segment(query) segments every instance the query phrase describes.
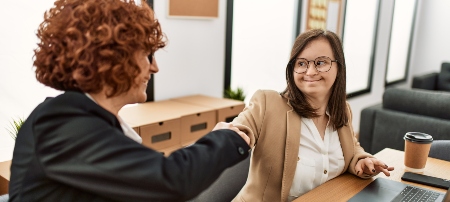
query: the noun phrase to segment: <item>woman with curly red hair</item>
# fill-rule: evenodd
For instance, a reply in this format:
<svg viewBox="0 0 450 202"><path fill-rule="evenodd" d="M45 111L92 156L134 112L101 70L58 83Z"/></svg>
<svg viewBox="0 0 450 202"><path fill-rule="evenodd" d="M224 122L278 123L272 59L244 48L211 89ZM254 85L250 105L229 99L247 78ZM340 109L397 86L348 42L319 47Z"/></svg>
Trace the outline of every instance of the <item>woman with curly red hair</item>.
<svg viewBox="0 0 450 202"><path fill-rule="evenodd" d="M40 25L37 34L40 41L35 52L34 63L37 80L45 85L65 92L54 98L49 98L37 106L26 120L19 132L17 137L12 161L9 191L10 201L183 201L193 198L213 183L225 169L248 157L249 138L230 123L218 123L214 130L189 147L174 152L167 158L160 153L140 144L142 140L117 114L124 105L146 101L146 85L151 75L159 70L153 54L159 49L165 46L164 36L151 8L144 2L137 5L133 0L58 0L50 10L45 13L44 20Z"/></svg>

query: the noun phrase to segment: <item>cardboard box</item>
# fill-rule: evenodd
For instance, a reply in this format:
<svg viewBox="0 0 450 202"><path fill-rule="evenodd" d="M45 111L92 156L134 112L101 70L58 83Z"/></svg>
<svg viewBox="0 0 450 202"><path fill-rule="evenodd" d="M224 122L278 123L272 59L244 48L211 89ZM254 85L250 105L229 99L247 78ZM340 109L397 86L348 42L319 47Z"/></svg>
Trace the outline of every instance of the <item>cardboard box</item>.
<svg viewBox="0 0 450 202"><path fill-rule="evenodd" d="M10 174L11 160L8 161L0 162L0 195L7 194L8 192L9 183L10 179Z"/></svg>
<svg viewBox="0 0 450 202"><path fill-rule="evenodd" d="M150 102L133 105L122 108L119 114L131 127L139 127L139 133L143 140L143 144L158 151L171 147L180 147L190 142L197 140L213 129L216 123L215 119L216 115L216 111L206 107L183 103L170 100L163 100L165 101Z"/></svg>
<svg viewBox="0 0 450 202"><path fill-rule="evenodd" d="M180 119L181 146L184 146L189 143L197 140L205 135L213 129L216 124L216 111L210 108L196 105L173 101L174 100L166 100L157 102L162 105L161 111L168 113L178 114L181 118Z"/></svg>
<svg viewBox="0 0 450 202"><path fill-rule="evenodd" d="M140 135L140 127L133 127L133 129L136 133Z"/></svg>
<svg viewBox="0 0 450 202"><path fill-rule="evenodd" d="M180 117L177 113L166 110L165 109L164 105L158 102L150 102L127 106L123 108L119 111L119 116L137 132L142 137L142 144L152 149L159 150L171 147L181 147L181 122Z"/></svg>
<svg viewBox="0 0 450 202"><path fill-rule="evenodd" d="M181 147L181 126L180 121L182 121L178 118L176 119L168 120L146 125L140 127L140 134L143 141L143 145L147 146L151 148L159 151L166 148L173 147Z"/></svg>
<svg viewBox="0 0 450 202"><path fill-rule="evenodd" d="M167 157L173 152L184 147L178 146L176 146L178 147L171 147L159 150L163 155Z"/></svg>
<svg viewBox="0 0 450 202"><path fill-rule="evenodd" d="M179 102L188 103L211 108L218 111L217 112L216 122L231 122L238 114L244 110L245 104L244 102L236 100L224 98L218 98L209 96L201 95L191 95L193 96L188 96L171 99Z"/></svg>

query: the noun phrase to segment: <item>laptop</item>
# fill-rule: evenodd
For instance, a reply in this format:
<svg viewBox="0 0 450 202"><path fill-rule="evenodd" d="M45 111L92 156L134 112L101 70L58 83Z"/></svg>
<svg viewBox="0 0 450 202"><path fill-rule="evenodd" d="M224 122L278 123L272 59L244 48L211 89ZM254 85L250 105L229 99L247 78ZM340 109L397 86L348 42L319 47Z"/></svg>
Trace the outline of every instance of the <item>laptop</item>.
<svg viewBox="0 0 450 202"><path fill-rule="evenodd" d="M448 202L450 202L450 188L448 189L446 194L426 189L396 181L391 180L383 178L377 178L357 194L350 199L349 202L376 202L381 201L379 202L411 201L411 202L418 201Z"/></svg>

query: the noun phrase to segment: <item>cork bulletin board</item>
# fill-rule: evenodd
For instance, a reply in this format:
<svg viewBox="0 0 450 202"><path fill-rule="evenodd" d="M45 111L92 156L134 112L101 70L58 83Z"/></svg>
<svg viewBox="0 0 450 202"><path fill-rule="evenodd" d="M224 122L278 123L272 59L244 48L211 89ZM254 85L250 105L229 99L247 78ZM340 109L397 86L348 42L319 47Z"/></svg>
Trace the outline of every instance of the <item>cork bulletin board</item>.
<svg viewBox="0 0 450 202"><path fill-rule="evenodd" d="M320 29L326 29L330 30L334 32L340 36L342 36L343 24L343 16L345 3L344 0L309 0L307 5L306 30L315 29L319 28Z"/></svg>
<svg viewBox="0 0 450 202"><path fill-rule="evenodd" d="M207 19L212 18L218 18L219 6L219 0L168 0L168 10L169 8L168 15L169 17L182 18L203 18Z"/></svg>

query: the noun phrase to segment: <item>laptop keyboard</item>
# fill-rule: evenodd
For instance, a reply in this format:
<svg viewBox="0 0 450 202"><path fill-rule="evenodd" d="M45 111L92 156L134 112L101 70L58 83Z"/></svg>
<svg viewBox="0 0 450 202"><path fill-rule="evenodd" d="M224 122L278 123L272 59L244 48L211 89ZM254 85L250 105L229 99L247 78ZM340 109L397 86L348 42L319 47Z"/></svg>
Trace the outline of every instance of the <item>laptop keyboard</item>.
<svg viewBox="0 0 450 202"><path fill-rule="evenodd" d="M392 201L393 202L421 202L436 201L440 194L437 192L427 190L415 187L410 186L406 186Z"/></svg>

